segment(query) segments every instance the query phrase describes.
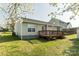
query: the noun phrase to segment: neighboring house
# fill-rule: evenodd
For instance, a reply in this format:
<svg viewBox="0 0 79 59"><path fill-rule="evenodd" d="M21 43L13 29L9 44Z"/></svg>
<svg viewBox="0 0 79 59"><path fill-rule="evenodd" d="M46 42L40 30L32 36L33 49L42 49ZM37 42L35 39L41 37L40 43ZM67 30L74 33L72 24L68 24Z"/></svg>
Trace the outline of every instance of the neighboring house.
<svg viewBox="0 0 79 59"><path fill-rule="evenodd" d="M15 31L14 29L15 34L21 38L21 35L23 39L26 38L34 38L38 37L39 34L38 33L39 31L46 30L62 30L63 28L67 28L67 23L64 22L59 20L53 19L52 19L48 22L40 21L32 19L26 18L20 18L22 22L21 24L21 22L17 20L15 24Z"/></svg>
<svg viewBox="0 0 79 59"><path fill-rule="evenodd" d="M77 32L77 27L73 27L75 28L71 28L63 29L64 33L64 34L69 35L78 33Z"/></svg>
<svg viewBox="0 0 79 59"><path fill-rule="evenodd" d="M0 32L4 30L3 29L0 25Z"/></svg>
<svg viewBox="0 0 79 59"><path fill-rule="evenodd" d="M0 26L0 32L3 32L8 30Z"/></svg>
<svg viewBox="0 0 79 59"><path fill-rule="evenodd" d="M48 23L56 27L57 27L58 30L60 30L69 28L73 27L69 25L71 25L69 22L67 23L55 18L52 18Z"/></svg>
<svg viewBox="0 0 79 59"><path fill-rule="evenodd" d="M68 22L67 25L67 29L73 28L72 27L72 26L70 22Z"/></svg>

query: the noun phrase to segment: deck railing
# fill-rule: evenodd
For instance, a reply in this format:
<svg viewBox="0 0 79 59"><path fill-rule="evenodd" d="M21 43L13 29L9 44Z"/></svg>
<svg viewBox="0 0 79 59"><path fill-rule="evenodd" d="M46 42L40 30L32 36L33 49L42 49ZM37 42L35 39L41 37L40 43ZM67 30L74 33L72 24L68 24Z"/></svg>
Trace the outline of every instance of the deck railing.
<svg viewBox="0 0 79 59"><path fill-rule="evenodd" d="M44 31L39 31L39 35L42 36L47 35L51 36L49 35L56 36L61 36L65 34L61 31L57 31L47 30L42 30Z"/></svg>

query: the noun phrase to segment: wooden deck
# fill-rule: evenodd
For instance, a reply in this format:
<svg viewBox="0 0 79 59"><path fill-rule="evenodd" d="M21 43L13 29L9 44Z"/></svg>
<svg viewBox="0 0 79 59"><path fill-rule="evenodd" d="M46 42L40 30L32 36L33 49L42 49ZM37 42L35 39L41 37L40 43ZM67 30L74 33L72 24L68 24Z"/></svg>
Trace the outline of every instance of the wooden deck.
<svg viewBox="0 0 79 59"><path fill-rule="evenodd" d="M58 31L46 30L42 30L44 31L39 31L39 37L44 38L49 40L59 38L63 38L64 37L64 33L62 31Z"/></svg>

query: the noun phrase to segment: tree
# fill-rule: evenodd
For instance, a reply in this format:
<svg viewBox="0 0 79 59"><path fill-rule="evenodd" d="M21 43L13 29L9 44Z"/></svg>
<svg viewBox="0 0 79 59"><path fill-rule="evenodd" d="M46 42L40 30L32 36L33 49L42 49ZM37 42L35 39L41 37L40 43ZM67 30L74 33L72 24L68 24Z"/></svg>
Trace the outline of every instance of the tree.
<svg viewBox="0 0 79 59"><path fill-rule="evenodd" d="M15 3L11 3L13 4L9 4L8 7L8 12L7 10L8 14L8 19L7 17L8 21L9 22L7 22L10 27L11 30L14 34L14 28L16 20L20 17L21 13L26 12L31 12L32 10L32 4L25 4Z"/></svg>
<svg viewBox="0 0 79 59"><path fill-rule="evenodd" d="M52 13L48 14L48 16L51 15L54 17L56 17L58 15L62 15L66 12L72 12L73 13L70 17L70 19L75 19L76 16L79 16L79 4L77 3L50 3L51 7L56 8L56 11L54 12L50 12ZM60 6L61 4L62 6L63 7Z"/></svg>

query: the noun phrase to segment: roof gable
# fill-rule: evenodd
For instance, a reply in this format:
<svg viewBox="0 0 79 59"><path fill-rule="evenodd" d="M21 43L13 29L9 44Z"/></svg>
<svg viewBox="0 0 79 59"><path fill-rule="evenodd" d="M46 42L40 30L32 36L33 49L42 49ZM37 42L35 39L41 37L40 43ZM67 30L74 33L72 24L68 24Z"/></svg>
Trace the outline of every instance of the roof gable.
<svg viewBox="0 0 79 59"><path fill-rule="evenodd" d="M54 22L58 21L62 23L66 23L67 25L67 23L56 18L50 18L52 19L48 22L51 23L52 21L56 21Z"/></svg>

